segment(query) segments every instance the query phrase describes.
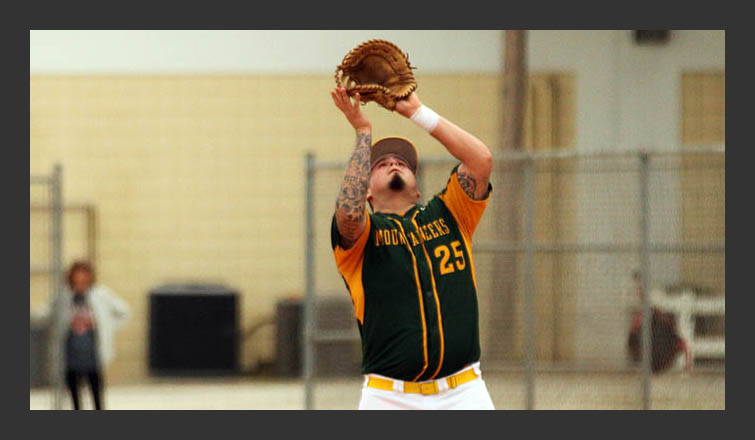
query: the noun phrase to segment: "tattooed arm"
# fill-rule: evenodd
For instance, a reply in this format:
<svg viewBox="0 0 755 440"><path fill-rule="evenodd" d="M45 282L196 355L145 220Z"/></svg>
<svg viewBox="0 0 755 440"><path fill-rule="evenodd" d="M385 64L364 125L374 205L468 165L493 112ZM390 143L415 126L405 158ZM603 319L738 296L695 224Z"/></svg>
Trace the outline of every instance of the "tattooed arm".
<svg viewBox="0 0 755 440"><path fill-rule="evenodd" d="M441 116L436 126L430 134L442 144L456 158L462 162L457 171L461 186L472 199L479 200L485 198L487 194L489 178L492 170L492 155L488 147L476 137ZM396 111L409 119L422 105L416 93L412 93L406 100L398 101L396 105Z"/></svg>
<svg viewBox="0 0 755 440"><path fill-rule="evenodd" d="M336 88L331 94L334 103L344 114L356 132L356 145L347 166L336 203L335 212L335 218L340 237L340 246L346 250L352 247L366 227L366 195L369 183L371 136L371 125L369 121L360 111L360 96L356 94L353 105L343 88Z"/></svg>
<svg viewBox="0 0 755 440"><path fill-rule="evenodd" d="M340 243L342 248L348 249L355 243L366 227L366 211L365 206L369 177L369 170L371 135L369 131L357 131L356 145L348 164L336 203L335 218L341 239Z"/></svg>

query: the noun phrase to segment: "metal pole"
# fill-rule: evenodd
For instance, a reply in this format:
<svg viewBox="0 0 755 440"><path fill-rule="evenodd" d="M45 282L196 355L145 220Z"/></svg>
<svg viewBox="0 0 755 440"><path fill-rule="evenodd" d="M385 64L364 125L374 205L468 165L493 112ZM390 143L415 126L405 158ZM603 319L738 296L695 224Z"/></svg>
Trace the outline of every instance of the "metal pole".
<svg viewBox="0 0 755 440"><path fill-rule="evenodd" d="M651 327L652 320L651 311L651 303L649 292L650 267L649 260L650 243L649 238L649 178L648 174L649 162L649 157L647 153L640 153L640 174L641 236L642 247L640 252L641 266L641 281L643 320L642 325L642 345L643 349L642 362L643 406L644 411L651 409L651 358L652 354Z"/></svg>
<svg viewBox="0 0 755 440"><path fill-rule="evenodd" d="M416 178L418 190L420 193L420 204L423 200L427 200L424 194L424 190L426 186L424 182L425 173L424 168L425 162L420 161L417 169Z"/></svg>
<svg viewBox="0 0 755 440"><path fill-rule="evenodd" d="M314 353L312 344L314 343L314 305L315 301L314 282L314 212L313 208L314 166L314 154L310 152L306 154L305 209L305 237L306 241L305 256L305 292L302 345L303 351L303 372L305 387L305 402L304 406L307 411L313 409L313 375Z"/></svg>
<svg viewBox="0 0 755 440"><path fill-rule="evenodd" d="M50 237L51 241L50 268L50 302L53 306L61 304L59 300L62 294L62 218L63 212L62 189L62 166L58 163L54 167L52 176L50 180L51 218L51 226ZM59 322L60 310L54 306L53 311L50 343L53 344L51 368L53 391L53 409L57 410L62 409L63 383L63 355L62 336L58 332L59 326L54 325Z"/></svg>
<svg viewBox="0 0 755 440"><path fill-rule="evenodd" d="M531 158L525 162L524 177L524 200L525 214L524 223L525 253L524 307L525 319L525 348L526 392L526 410L533 410L535 406L535 329L534 302L535 293L534 262L534 216L535 206L534 175L534 162Z"/></svg>

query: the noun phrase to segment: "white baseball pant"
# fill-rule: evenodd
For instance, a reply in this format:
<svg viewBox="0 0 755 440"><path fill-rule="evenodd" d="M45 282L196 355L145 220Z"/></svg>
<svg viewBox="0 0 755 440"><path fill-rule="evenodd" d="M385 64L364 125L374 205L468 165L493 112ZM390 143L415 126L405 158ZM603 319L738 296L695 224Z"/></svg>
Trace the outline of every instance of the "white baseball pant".
<svg viewBox="0 0 755 440"><path fill-rule="evenodd" d="M481 375L478 362L467 367L449 376L455 376L473 368L478 377L454 388L450 387L445 377L431 381L436 383L438 392L433 394L405 393L403 389L404 382L383 376L373 374L365 375L363 387L358 409L363 410L495 410L494 405ZM393 389L391 390L368 387L370 377L393 381Z"/></svg>

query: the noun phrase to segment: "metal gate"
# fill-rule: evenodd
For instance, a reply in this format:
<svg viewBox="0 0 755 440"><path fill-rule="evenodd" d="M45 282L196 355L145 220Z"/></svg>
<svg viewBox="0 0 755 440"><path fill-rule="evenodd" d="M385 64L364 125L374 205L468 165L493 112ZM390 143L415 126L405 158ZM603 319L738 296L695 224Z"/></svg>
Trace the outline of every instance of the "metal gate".
<svg viewBox="0 0 755 440"><path fill-rule="evenodd" d="M712 393L722 399L725 370L725 341L723 317L725 310L725 146L712 146L674 151L627 151L512 153L494 157L493 190L486 212L475 233L473 253L477 275L483 374L498 408L610 408L649 409L665 405L683 405ZM315 408L315 389L319 374L314 369L318 346L326 342L359 340L357 330L336 332L318 329L315 305L320 298L332 295L349 298L333 261L330 243L330 224L346 161L319 161L309 154L306 159L306 290L303 355L304 408ZM692 368L684 371L681 358L663 375L651 372L650 311L657 306L674 315L691 348ZM421 158L417 179L422 194L435 194L443 188L456 161L449 157ZM642 355L638 363L628 356L627 338L632 322L641 316ZM679 400L677 378L684 375L704 385L689 384L683 402ZM351 383L359 389L358 377Z"/></svg>
<svg viewBox="0 0 755 440"><path fill-rule="evenodd" d="M30 302L32 306L46 303L48 307L53 307L56 298L62 294L63 271L62 264L63 229L62 166L56 163L50 175L30 175ZM51 394L50 401L51 409L61 409L63 392L62 346L56 343L58 336L54 323L56 314L56 310L51 310L40 323L30 316L30 324L44 328L44 346L37 352L40 371L46 376Z"/></svg>

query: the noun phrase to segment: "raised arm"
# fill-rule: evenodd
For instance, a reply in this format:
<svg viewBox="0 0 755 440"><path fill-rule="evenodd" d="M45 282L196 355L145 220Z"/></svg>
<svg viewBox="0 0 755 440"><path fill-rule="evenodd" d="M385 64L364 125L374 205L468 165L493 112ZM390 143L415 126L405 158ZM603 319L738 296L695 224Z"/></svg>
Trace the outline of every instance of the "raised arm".
<svg viewBox="0 0 755 440"><path fill-rule="evenodd" d="M340 237L340 246L345 249L351 248L365 229L366 225L366 195L369 183L371 135L371 124L364 114L360 111L360 95L356 95L353 104L343 88L336 88L330 93L335 104L343 113L356 132L356 143L347 166L336 203L335 212L335 218Z"/></svg>
<svg viewBox="0 0 755 440"><path fill-rule="evenodd" d="M476 137L441 116L437 116L437 122L435 122L436 114L422 105L416 93L412 93L406 100L398 101L396 105L396 112L414 121L423 126L428 125L422 123L430 121L431 125L425 128L433 127L428 132L436 139L456 158L462 163L457 171L460 183L465 192L473 199L478 200L482 199L487 195L488 183L492 168L492 155L488 147Z"/></svg>

